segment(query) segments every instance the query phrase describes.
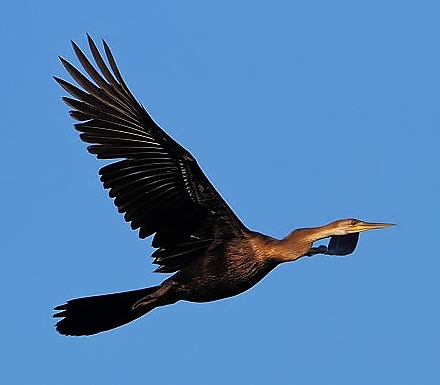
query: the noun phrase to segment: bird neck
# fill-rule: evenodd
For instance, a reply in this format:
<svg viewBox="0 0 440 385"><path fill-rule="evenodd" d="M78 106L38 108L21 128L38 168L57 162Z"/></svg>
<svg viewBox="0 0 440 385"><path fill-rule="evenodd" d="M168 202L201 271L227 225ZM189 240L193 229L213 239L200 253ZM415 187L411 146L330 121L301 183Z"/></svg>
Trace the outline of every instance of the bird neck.
<svg viewBox="0 0 440 385"><path fill-rule="evenodd" d="M322 227L310 228L306 228L298 229L293 231L283 239L278 241L274 251L275 257L279 263L297 260L306 254L312 246L315 241L332 236L332 229L327 226L320 226Z"/></svg>

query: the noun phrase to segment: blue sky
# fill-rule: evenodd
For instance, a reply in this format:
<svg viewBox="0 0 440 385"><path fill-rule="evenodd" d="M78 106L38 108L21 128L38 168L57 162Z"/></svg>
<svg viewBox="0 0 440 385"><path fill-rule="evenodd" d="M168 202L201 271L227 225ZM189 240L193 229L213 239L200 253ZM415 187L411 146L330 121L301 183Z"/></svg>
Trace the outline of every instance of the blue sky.
<svg viewBox="0 0 440 385"><path fill-rule="evenodd" d="M0 29L2 80L1 198L1 337L4 356L0 379L1 384L156 384L435 384L440 382L440 340L438 224L440 89L440 5L433 1L383 1L353 2L221 1L102 2L78 0L74 3L44 1L7 3ZM53 328L52 307L74 297L139 288L157 284L163 277L152 273L150 240L140 241L118 213L97 179L97 170L104 164L87 154L60 99L64 93L51 78L55 75L68 78L57 59L58 54L74 62L69 39L85 47L85 32L108 41L128 85L158 123L195 156L210 179L248 227L281 238L294 228L321 225L335 219L347 217L398 223L395 228L362 234L356 252L348 257L314 257L281 266L250 291L233 298L208 304L181 303L157 310L123 328L85 339L59 336Z"/></svg>

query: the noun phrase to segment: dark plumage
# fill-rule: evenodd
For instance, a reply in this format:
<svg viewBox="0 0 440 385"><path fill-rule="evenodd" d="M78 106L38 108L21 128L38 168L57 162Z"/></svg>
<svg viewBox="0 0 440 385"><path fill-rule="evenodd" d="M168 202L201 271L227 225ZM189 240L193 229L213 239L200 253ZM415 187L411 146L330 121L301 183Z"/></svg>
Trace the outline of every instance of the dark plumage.
<svg viewBox="0 0 440 385"><path fill-rule="evenodd" d="M139 229L139 238L145 238L154 234L152 245L157 249L152 255L154 264L158 264L157 273L176 273L158 286L134 291L75 299L55 308L58 312L53 316L62 318L55 327L63 335L88 335L111 329L129 322L145 314L156 307L174 303L180 300L199 302L211 301L235 295L249 289L280 263L295 260L305 255L324 254L343 255L351 253L356 248L358 232L374 228L385 227L389 224L372 224L352 219L339 220L323 227L295 230L284 239L279 240L251 231L245 227L217 192L201 170L194 157L161 129L132 95L121 76L108 46L103 40L108 66L104 61L92 39L88 36L89 45L97 70L73 41L74 51L89 79L63 58L61 62L80 88L57 77L54 78L73 98L63 97L64 102L72 108L70 115L81 123L74 124L82 140L89 144L88 151L101 159L122 159L100 168L100 178L119 211L134 230ZM312 247L314 240L335 236L327 246Z"/></svg>

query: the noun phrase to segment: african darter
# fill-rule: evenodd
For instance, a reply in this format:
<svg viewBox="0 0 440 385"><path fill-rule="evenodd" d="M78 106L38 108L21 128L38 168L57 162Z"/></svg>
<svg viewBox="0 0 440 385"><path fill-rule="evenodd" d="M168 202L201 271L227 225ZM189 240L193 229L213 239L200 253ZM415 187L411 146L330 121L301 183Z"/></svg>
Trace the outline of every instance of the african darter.
<svg viewBox="0 0 440 385"><path fill-rule="evenodd" d="M79 121L75 126L84 142L89 143L88 151L101 159L119 159L99 169L100 179L120 212L133 230L139 229L139 237L143 239L154 234L152 245L156 249L152 255L153 263L158 265L157 272L174 274L157 286L132 291L73 299L54 309L60 311L53 316L63 318L55 325L59 333L67 335L89 335L112 329L137 319L157 307L172 304L180 300L196 302L208 302L236 295L251 288L279 264L315 254L346 255L354 251L360 232L392 226L387 223L369 223L355 219L342 219L320 227L296 229L281 240L250 230L244 226L208 180L192 155L162 130L132 95L122 78L108 45L103 41L107 65L92 39L87 35L89 45L97 70L73 41L74 51L89 79L63 58L59 59L81 89L57 77L54 79L74 98L64 97L64 102L71 107L70 116ZM313 247L314 241L331 237L328 246Z"/></svg>

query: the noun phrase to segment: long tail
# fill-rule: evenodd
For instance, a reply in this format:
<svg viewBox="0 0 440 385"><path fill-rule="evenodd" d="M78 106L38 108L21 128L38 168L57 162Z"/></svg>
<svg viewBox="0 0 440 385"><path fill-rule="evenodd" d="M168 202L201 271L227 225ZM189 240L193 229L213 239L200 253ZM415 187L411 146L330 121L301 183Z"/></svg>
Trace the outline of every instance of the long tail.
<svg viewBox="0 0 440 385"><path fill-rule="evenodd" d="M160 288L160 286L157 286L143 289L119 293L95 296L79 298L70 300L65 304L55 307L55 310L61 311L53 315L54 319L64 317L56 323L56 328L59 333L66 335L72 335L77 336L94 334L115 328L130 322L142 316L158 306L163 305L153 301L148 305L132 308L133 305L144 297L152 294Z"/></svg>

